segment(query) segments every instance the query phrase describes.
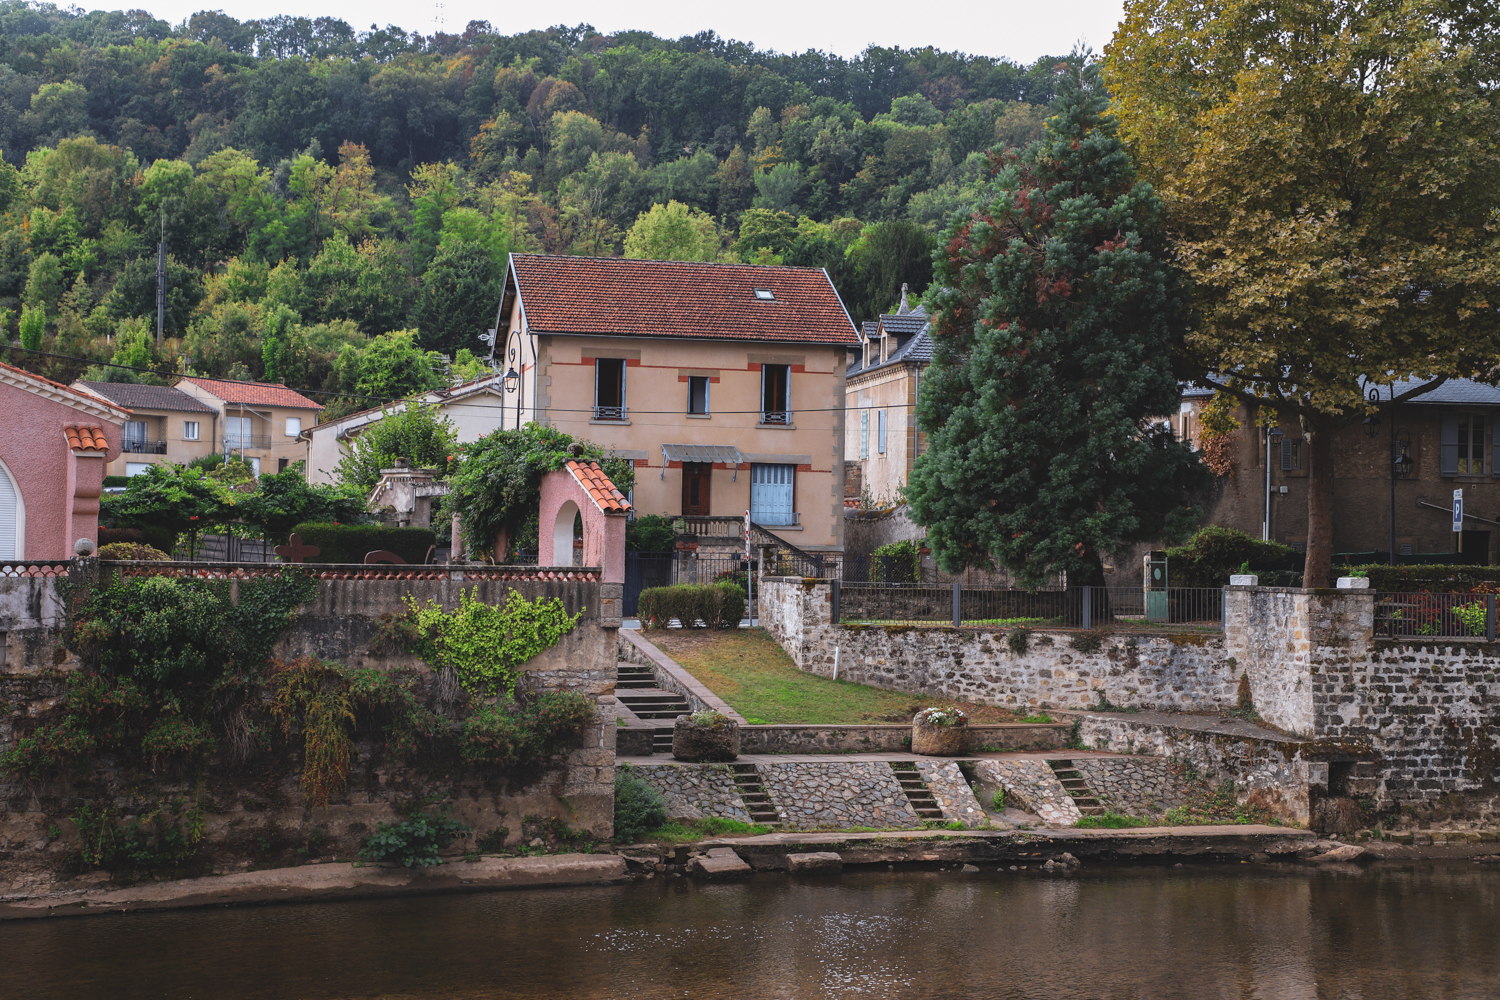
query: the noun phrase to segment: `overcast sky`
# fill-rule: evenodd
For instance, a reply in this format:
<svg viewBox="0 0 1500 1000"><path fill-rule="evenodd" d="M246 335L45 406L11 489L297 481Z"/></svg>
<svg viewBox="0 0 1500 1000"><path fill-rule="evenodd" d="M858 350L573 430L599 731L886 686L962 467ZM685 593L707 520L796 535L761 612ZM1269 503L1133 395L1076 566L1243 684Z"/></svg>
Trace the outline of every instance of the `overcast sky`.
<svg viewBox="0 0 1500 1000"><path fill-rule="evenodd" d="M678 0L632 3L615 0L567 0L554 4L501 4L462 0L310 0L295 4L279 0L159 0L139 5L174 24L200 9L217 9L243 20L283 13L312 17L336 15L360 30L390 23L426 34L436 30L440 15L444 31L459 32L471 20L489 20L498 31L507 34L559 24L589 23L602 32L639 28L672 38L705 30L781 52L798 52L811 48L851 57L873 43L906 47L934 47L1030 62L1043 55L1066 54L1078 40L1100 52L1109 39L1121 15L1124 0L927 0L920 2L885 0L837 3L782 0L731 3Z"/></svg>

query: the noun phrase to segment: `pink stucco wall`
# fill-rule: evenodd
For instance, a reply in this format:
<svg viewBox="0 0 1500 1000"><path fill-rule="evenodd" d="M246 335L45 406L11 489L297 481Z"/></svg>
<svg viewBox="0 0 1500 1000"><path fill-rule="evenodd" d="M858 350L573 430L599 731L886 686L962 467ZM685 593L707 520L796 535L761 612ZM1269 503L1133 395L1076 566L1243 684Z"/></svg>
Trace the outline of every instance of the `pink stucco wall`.
<svg viewBox="0 0 1500 1000"><path fill-rule="evenodd" d="M626 514L622 513L606 515L566 469L546 474L541 481L538 529L538 565L564 566L573 564L571 520L567 523L566 544L554 545L555 527L559 513L569 501L578 506L583 522L583 548L581 565L602 567L604 582L624 582Z"/></svg>
<svg viewBox="0 0 1500 1000"><path fill-rule="evenodd" d="M51 560L72 558L76 539L86 537L97 543L98 501L106 463L120 454L124 414L108 419L38 395L23 388L0 381L0 458L19 488L24 511L24 550L20 557L30 560ZM108 456L101 458L76 458L65 437L64 424L100 424L109 443Z"/></svg>

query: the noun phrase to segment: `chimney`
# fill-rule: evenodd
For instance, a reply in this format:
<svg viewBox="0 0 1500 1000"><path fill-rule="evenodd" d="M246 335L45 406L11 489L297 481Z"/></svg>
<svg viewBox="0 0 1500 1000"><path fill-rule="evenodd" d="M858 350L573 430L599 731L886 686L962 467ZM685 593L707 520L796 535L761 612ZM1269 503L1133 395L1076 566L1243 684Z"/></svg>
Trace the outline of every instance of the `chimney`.
<svg viewBox="0 0 1500 1000"><path fill-rule="evenodd" d="M908 302L908 284L903 282L901 288L901 297L898 309L898 314L908 314L910 310Z"/></svg>

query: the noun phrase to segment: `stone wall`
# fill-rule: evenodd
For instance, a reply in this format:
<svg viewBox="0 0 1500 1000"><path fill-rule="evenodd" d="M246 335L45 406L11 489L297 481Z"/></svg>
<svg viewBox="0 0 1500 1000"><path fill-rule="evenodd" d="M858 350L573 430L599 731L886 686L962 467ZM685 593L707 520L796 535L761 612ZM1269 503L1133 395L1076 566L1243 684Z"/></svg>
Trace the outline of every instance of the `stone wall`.
<svg viewBox="0 0 1500 1000"><path fill-rule="evenodd" d="M195 765L165 765L145 775L104 753L90 761L85 774L36 780L0 775L0 881L51 877L77 850L77 832L69 818L82 801L113 804L124 815L136 815L171 802L197 803L204 811L205 853L216 865L275 859L299 846L305 856L352 856L360 839L380 822L396 821L400 804L431 794L446 795L458 815L481 835L506 826L511 842L521 838L526 816L550 817L603 838L612 834L615 731L612 715L616 646L616 622L599 617L601 589L619 585L549 581L479 582L480 598L500 602L510 590L557 597L584 614L572 633L524 666L519 691L575 690L605 708L573 749L527 784L462 770L438 779L429 768L389 764L377 742L359 733L345 793L333 797L326 809L310 809L300 784L301 744L294 738L240 762L224 748ZM376 648L380 614L401 611L403 594L455 606L459 587L446 581L324 580L315 599L302 606L279 640L272 655L285 660L313 656L381 670L410 669L419 688L431 695L440 685L430 668L410 654ZM68 677L79 665L60 646L55 620L7 618L7 661L0 669L0 751L57 713ZM29 607L49 608L46 581L39 590L27 581ZM0 610L19 589L0 577ZM18 631L29 637L18 655L12 655Z"/></svg>
<svg viewBox="0 0 1500 1000"><path fill-rule="evenodd" d="M1182 806L1190 796L1183 766L1173 761L1152 757L1076 757L1071 761L1098 800L1110 811L1123 815L1159 818L1168 810Z"/></svg>
<svg viewBox="0 0 1500 1000"><path fill-rule="evenodd" d="M631 773L645 780L664 795L670 819L728 818L750 824L751 818L728 764L693 765L673 764L626 764Z"/></svg>
<svg viewBox="0 0 1500 1000"><path fill-rule="evenodd" d="M974 766L983 794L989 795L993 789L1004 788L1006 804L1016 806L1039 817L1050 827L1070 827L1081 817L1081 813L1048 764L1042 760L981 760Z"/></svg>
<svg viewBox="0 0 1500 1000"><path fill-rule="evenodd" d="M968 828L973 829L988 826L988 818L956 761L929 760L916 761L917 769L947 820L961 822Z"/></svg>
<svg viewBox="0 0 1500 1000"><path fill-rule="evenodd" d="M1082 709L1098 703L1101 695L1114 704L1193 711L1214 711L1235 706L1238 675L1222 634L1112 634L1069 632L1029 632L1024 652L1011 649L1009 630L923 626L917 627L834 625L831 620L831 588L827 582L770 577L761 581L761 620L802 670L832 676L837 649L840 677L860 683L927 696L955 698L1019 709Z"/></svg>
<svg viewBox="0 0 1500 1000"><path fill-rule="evenodd" d="M826 763L781 763L756 765L761 782L777 811L782 827L790 830L837 829L858 826L917 828L920 824L889 764L882 761L857 762L847 761Z"/></svg>

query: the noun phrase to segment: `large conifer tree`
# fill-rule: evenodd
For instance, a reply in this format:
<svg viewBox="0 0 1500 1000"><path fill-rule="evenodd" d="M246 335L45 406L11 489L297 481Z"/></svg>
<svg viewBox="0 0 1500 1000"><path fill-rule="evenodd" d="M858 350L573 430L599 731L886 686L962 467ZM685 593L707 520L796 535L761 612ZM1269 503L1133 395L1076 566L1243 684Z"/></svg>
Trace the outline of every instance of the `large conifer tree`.
<svg viewBox="0 0 1500 1000"><path fill-rule="evenodd" d="M1026 586L1041 586L1054 572L1067 571L1072 584L1102 584L1102 555L1134 542L1174 535L1190 526L1193 513L1185 498L1206 476L1195 455L1158 425L1178 409L1178 390L1169 358L1181 334L1179 299L1172 271L1157 253L1161 205L1148 184L1136 183L1094 68L1065 74L1043 136L1017 157L996 157L996 171L981 205L946 231L930 296L936 353L917 407L931 446L917 461L907 491L916 520L926 526L938 562L950 571L999 560Z"/></svg>

